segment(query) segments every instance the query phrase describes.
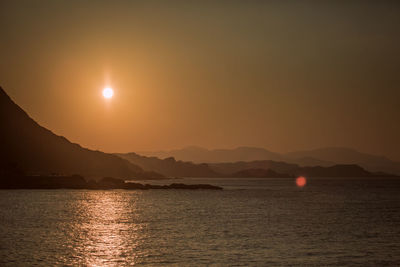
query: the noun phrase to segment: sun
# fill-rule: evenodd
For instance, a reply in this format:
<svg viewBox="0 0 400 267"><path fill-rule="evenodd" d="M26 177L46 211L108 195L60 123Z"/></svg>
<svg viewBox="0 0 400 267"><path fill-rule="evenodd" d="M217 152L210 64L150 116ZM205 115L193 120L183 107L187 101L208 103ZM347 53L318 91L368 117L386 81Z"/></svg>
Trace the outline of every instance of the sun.
<svg viewBox="0 0 400 267"><path fill-rule="evenodd" d="M110 87L105 87L107 88L104 88L102 93L104 98L108 99L112 98L114 94L114 90Z"/></svg>

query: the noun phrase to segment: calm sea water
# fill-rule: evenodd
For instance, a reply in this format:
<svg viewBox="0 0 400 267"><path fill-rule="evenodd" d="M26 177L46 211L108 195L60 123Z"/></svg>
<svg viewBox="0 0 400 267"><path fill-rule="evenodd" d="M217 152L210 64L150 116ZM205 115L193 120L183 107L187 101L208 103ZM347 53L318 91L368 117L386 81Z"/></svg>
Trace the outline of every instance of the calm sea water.
<svg viewBox="0 0 400 267"><path fill-rule="evenodd" d="M298 188L292 179L194 179L174 180L174 182L197 183L209 183L225 187L223 191L156 190L140 191L107 190L103 191L75 190L0 190L0 266L58 265L105 266L152 265L175 265L192 266L205 265L268 266L344 266L400 266L400 179L347 179L309 179L305 188Z"/></svg>

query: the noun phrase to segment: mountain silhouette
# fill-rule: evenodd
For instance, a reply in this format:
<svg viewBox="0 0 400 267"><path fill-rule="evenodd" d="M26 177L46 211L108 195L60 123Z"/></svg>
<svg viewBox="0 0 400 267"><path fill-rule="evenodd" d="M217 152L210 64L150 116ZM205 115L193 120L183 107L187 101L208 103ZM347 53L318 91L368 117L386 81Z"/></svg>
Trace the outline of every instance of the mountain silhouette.
<svg viewBox="0 0 400 267"><path fill-rule="evenodd" d="M355 164L339 164L327 167L319 166L303 167L296 164L266 160L266 161L239 162L221 163L213 163L209 165L213 170L227 177L247 177L272 178L302 176L311 177L374 177L395 176L384 172L375 173L370 172Z"/></svg>
<svg viewBox="0 0 400 267"><path fill-rule="evenodd" d="M378 156L360 152L353 149L341 147L326 147L328 148L323 148L311 150L293 152L285 154L289 161L307 157L316 158L326 162L333 162L337 164L356 164L364 168L369 171L373 172L377 172L381 171L394 173L400 175L400 163L391 160L386 157L382 156Z"/></svg>
<svg viewBox="0 0 400 267"><path fill-rule="evenodd" d="M65 137L59 136L35 122L27 113L11 100L11 99L0 86L0 140L1 144L0 155L0 169L7 169L14 168L29 174L54 174L54 173L66 175L79 174L88 177L101 177L108 176L131 179L138 178L157 178L162 176L158 174L143 171L142 168L114 155L87 149L69 141Z"/></svg>
<svg viewBox="0 0 400 267"><path fill-rule="evenodd" d="M167 151L141 152L140 154L148 156L155 156L161 158L173 157L178 160L187 161L191 161L195 163L215 163L238 162L265 161L263 160L280 161L293 164L297 164L304 167L309 166L318 166L327 167L340 164L347 165L355 164L371 172L385 172L394 173L400 175L400 163L391 160L385 157L362 153L352 149L336 147L331 147L305 151L300 151L283 154L272 152L263 148L253 147L240 147L232 149L207 149L193 146L185 148Z"/></svg>
<svg viewBox="0 0 400 267"><path fill-rule="evenodd" d="M206 164L195 164L191 162L176 161L173 157L162 159L155 157L148 157L142 156L132 152L133 153L121 154L115 154L121 157L128 160L132 163L139 166L145 170L150 171L154 171L168 177L216 177L221 176L213 170Z"/></svg>
<svg viewBox="0 0 400 267"><path fill-rule="evenodd" d="M143 168L144 170L155 171L169 177L244 177L267 178L290 178L301 175L309 177L373 177L392 176L394 175L381 172L377 173L369 172L357 165L353 164L339 164L331 166L318 166L304 167L297 164L293 164L280 161L273 161L269 160L259 161L247 161L216 163L205 163L197 164L190 162L177 161L172 157L164 159L142 156L135 153L129 153L125 154L115 154L121 157L129 160L133 163Z"/></svg>
<svg viewBox="0 0 400 267"><path fill-rule="evenodd" d="M179 160L186 161L190 161L196 163L217 163L228 162L247 161L262 160L266 159L271 160L281 160L284 158L278 153L274 153L262 148L250 147L240 147L233 149L218 149L210 150L200 147L193 146L185 148L167 151L145 152L138 153L147 156L153 156L161 158L173 157Z"/></svg>
<svg viewBox="0 0 400 267"><path fill-rule="evenodd" d="M266 170L272 170L278 173L285 174L292 174L296 172L300 167L299 165L295 164L291 164L284 162L280 162L269 160L264 160L262 161L246 161L219 163L209 163L209 166L215 171L224 175L229 175L238 173L245 170L250 170L254 169L259 170L261 169Z"/></svg>
<svg viewBox="0 0 400 267"><path fill-rule="evenodd" d="M20 175L24 173L31 175L48 175L52 174L69 175L79 174L88 177L112 177L128 179L140 179L170 177L211 177L246 176L261 177L305 175L312 177L329 177L370 176L387 175L383 173L372 173L357 165L358 161L369 165L376 163L376 171L386 171L382 169L377 168L385 163L391 163L389 159L364 154L351 150L335 148L290 153L285 155L272 152L261 148L241 147L232 150L226 149L210 150L194 147L170 152L179 155L178 159L189 158L195 162L218 162L216 163L199 164L177 160L170 155L165 159L141 156L135 153L121 154L109 154L98 151L89 150L69 141L64 137L55 134L37 123L8 96L0 86L0 138L1 142L0 157L0 176ZM256 158L272 158L275 160L251 160ZM295 163L296 161L302 162L310 167ZM338 161L342 164L334 164ZM313 162L317 166L311 166ZM392 167L397 165L393 162Z"/></svg>

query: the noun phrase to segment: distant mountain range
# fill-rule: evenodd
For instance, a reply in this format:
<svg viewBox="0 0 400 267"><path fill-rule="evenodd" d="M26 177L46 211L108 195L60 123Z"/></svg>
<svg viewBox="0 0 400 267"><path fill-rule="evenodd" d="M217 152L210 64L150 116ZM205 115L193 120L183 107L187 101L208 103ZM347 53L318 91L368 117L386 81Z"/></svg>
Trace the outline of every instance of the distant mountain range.
<svg viewBox="0 0 400 267"><path fill-rule="evenodd" d="M0 86L0 178L47 176L66 177L77 174L85 176L89 178L112 177L127 179L149 179L169 177L289 177L301 175L312 177L355 177L384 176L388 174L375 172L391 169L396 170L396 163L384 158L360 153L350 149L335 148L280 154L260 148L243 147L232 149L209 150L195 147L167 152L154 152L164 160L153 156L142 156L136 153L118 154L110 154L84 148L67 140L65 137L59 136L35 122L27 113L14 103ZM374 172L368 171L362 168L363 164L376 168Z"/></svg>
<svg viewBox="0 0 400 267"><path fill-rule="evenodd" d="M209 164L210 167L217 172L229 177L263 177L268 178L291 177L301 176L312 177L372 177L393 176L385 173L373 173L369 172L357 165L335 165L327 167L318 166L306 167L302 167L296 164L292 164L266 160L268 161L237 162L231 163L217 163Z"/></svg>
<svg viewBox="0 0 400 267"><path fill-rule="evenodd" d="M277 153L271 152L265 149L252 147L239 147L235 149L218 149L210 150L200 147L193 146L185 148L167 151L143 152L139 152L139 154L147 156L154 156L160 158L174 157L178 160L186 161L190 161L196 163L207 163L230 162L246 161L265 160L272 160L279 161L283 160L283 156Z"/></svg>
<svg viewBox="0 0 400 267"><path fill-rule="evenodd" d="M213 163L236 162L242 161L247 162L264 160L281 161L289 163L297 164L301 166L321 166L326 167L338 164L356 164L371 172L385 172L394 173L400 175L400 162L396 162L382 156L377 156L359 152L353 149L337 147L331 147L312 150L294 152L283 154L272 152L263 148L251 147L240 147L233 149L216 149L210 150L203 148L193 146L181 149L167 151L141 152L140 154L147 156L153 156L161 158L172 157L184 161L190 161L196 163Z"/></svg>
<svg viewBox="0 0 400 267"><path fill-rule="evenodd" d="M216 163L205 163L197 164L190 162L177 161L173 158L160 159L155 157L151 157L141 156L135 153L128 153L126 154L115 154L121 157L128 160L132 163L141 167L145 170L149 170L155 171L169 177L246 177L269 178L287 178L299 176L316 177L371 177L394 176L390 174L380 172L376 173L370 172L355 164L340 164L326 167L320 166L303 167L296 164L267 160L259 161L247 161Z"/></svg>
<svg viewBox="0 0 400 267"><path fill-rule="evenodd" d="M0 155L0 174L17 169L22 172L33 174L50 174L54 173L66 175L78 174L90 177L102 177L109 176L125 178L159 178L163 176L156 173L143 171L139 166L135 165L128 161L114 155L87 149L68 141L65 137L59 136L47 129L41 126L28 116L28 114L12 101L12 100L0 86L0 140L1 144Z"/></svg>
<svg viewBox="0 0 400 267"><path fill-rule="evenodd" d="M289 159L296 159L294 160L309 158L317 159L322 161L329 162L337 164L356 164L364 168L369 171L376 172L380 171L394 173L400 175L400 162L396 162L387 158L383 156L378 156L359 152L353 149L346 148L340 147L330 147L328 148L324 148L312 150L300 151L284 154ZM328 166L325 164L318 164L322 166Z"/></svg>
<svg viewBox="0 0 400 267"><path fill-rule="evenodd" d="M173 157L171 157L164 159L160 159L156 157L149 157L141 156L135 153L129 153L125 154L115 154L129 161L134 164L139 166L145 170L150 171L154 171L162 174L168 177L217 177L221 175L212 169L206 164L195 164L191 162L176 161Z"/></svg>

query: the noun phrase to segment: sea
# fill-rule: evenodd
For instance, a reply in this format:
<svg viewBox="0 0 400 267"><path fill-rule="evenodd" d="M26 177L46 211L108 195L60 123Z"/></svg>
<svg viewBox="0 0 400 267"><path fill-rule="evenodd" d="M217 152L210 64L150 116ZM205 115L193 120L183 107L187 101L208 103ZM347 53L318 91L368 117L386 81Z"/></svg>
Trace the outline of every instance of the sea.
<svg viewBox="0 0 400 267"><path fill-rule="evenodd" d="M142 181L154 184L184 183L189 184L205 183L222 186L225 190L148 190L144 191L110 190L0 190L0 266L223 266L400 266L400 178L309 178L304 188L297 186L294 179L206 178L185 178L159 181Z"/></svg>

